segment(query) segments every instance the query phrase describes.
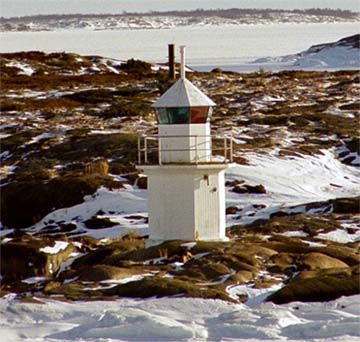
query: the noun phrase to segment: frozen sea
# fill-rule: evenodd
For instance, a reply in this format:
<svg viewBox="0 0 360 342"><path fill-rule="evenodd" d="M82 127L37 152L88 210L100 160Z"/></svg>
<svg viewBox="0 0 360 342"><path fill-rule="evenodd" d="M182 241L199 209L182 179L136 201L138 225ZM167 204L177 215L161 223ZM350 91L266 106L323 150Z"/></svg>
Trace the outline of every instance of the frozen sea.
<svg viewBox="0 0 360 342"><path fill-rule="evenodd" d="M187 45L187 64L198 70L207 71L215 67L221 67L226 70L249 71L259 69L259 65L252 65L248 63L258 58L270 56L279 56L296 53L307 49L312 45L335 41L359 32L359 23L339 23L299 24L283 23L281 24L186 27L179 27L168 29L137 29L103 30L81 29L34 32L0 32L0 52L7 52L37 50L48 52L60 51L71 52L87 55L98 55L125 60L132 58L144 60L151 62L165 62L167 58L167 44Z"/></svg>

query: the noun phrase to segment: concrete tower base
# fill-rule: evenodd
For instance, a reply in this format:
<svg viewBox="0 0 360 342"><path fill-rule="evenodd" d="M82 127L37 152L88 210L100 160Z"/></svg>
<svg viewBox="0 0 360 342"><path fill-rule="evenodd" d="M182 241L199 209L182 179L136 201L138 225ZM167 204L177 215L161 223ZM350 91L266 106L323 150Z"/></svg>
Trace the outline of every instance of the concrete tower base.
<svg viewBox="0 0 360 342"><path fill-rule="evenodd" d="M225 230L225 196L224 173L230 164L208 163L204 164L184 164L150 165L139 166L148 177L149 202L149 240L147 245L155 245L167 240L206 241L226 241Z"/></svg>

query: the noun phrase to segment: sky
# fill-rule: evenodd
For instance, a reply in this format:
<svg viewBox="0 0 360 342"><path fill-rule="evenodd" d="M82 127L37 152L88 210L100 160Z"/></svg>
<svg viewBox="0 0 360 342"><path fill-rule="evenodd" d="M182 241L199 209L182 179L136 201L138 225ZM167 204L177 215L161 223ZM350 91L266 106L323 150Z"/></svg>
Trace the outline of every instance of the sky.
<svg viewBox="0 0 360 342"><path fill-rule="evenodd" d="M285 9L304 8L334 8L347 9L355 11L360 11L360 0L0 0L0 16L6 17L42 14L59 14L82 13L122 13L123 11L132 12L138 12L174 10L180 10L202 8L281 8Z"/></svg>

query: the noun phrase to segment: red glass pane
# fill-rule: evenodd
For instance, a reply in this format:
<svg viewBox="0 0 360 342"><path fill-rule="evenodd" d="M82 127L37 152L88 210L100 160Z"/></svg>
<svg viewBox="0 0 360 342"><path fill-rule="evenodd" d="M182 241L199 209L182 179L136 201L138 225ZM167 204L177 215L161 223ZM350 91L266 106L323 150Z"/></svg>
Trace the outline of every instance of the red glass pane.
<svg viewBox="0 0 360 342"><path fill-rule="evenodd" d="M206 123L208 117L209 107L205 107L201 106L202 107L191 107L191 123Z"/></svg>

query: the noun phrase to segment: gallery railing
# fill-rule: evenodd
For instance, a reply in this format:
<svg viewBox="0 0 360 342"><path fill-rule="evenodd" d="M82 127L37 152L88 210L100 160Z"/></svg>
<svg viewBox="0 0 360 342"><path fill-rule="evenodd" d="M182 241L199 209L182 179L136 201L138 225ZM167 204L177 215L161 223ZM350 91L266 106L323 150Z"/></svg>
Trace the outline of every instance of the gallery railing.
<svg viewBox="0 0 360 342"><path fill-rule="evenodd" d="M164 158L164 155L171 153L193 153L194 159L190 162L195 164L206 163L227 163L233 161L233 139L231 133L227 134L226 133L222 135L211 135L207 136L197 135L183 136L179 135L175 136L144 135L138 136L138 164L143 165L147 164L154 165L160 165L168 163L168 158ZM175 139L180 139L182 143L184 141L191 141L191 146L184 148L165 148L161 145L166 145L166 139L171 139L173 143Z"/></svg>

